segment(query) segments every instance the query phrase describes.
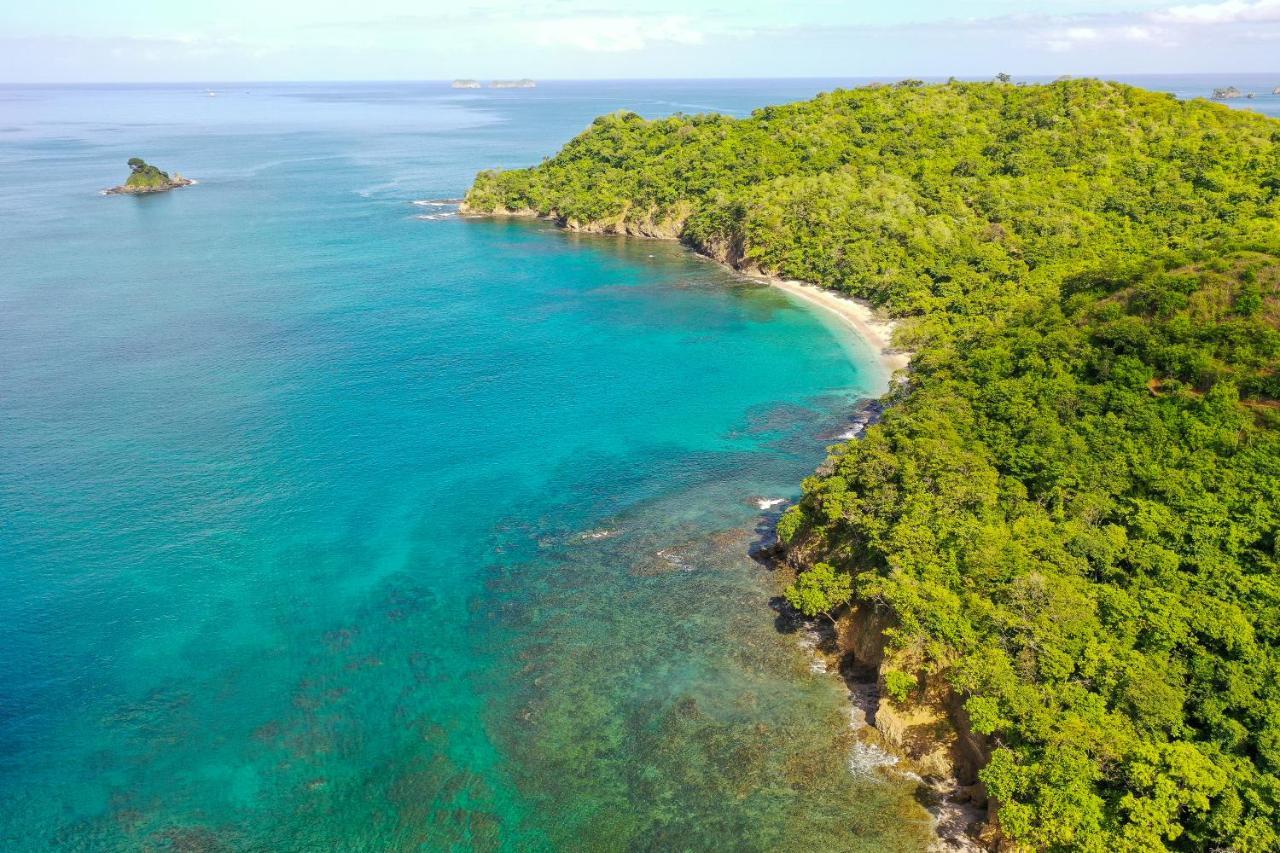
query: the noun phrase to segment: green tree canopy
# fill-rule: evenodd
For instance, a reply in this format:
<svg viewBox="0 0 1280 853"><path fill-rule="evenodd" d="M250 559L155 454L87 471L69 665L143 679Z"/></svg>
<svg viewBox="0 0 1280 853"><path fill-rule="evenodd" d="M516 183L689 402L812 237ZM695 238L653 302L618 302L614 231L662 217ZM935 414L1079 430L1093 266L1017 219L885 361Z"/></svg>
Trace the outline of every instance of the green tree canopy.
<svg viewBox="0 0 1280 853"><path fill-rule="evenodd" d="M909 383L892 391L884 419L861 439L838 446L780 525L781 538L813 564L786 593L796 608L816 616L855 598L892 612L889 656L949 682L992 754L982 776L995 800L1004 838L1023 849L1276 851L1280 837L1280 123L1257 114L1096 80L1064 80L1041 86L970 83L870 87L758 110L745 120L707 114L646 121L630 112L604 116L539 167L479 175L466 201L472 210L531 210L606 232L677 234L700 251L743 268L812 281L871 301L902 320L896 342L914 352ZM913 673L898 667L888 686L908 695Z"/></svg>
<svg viewBox="0 0 1280 853"><path fill-rule="evenodd" d="M848 603L852 596L852 579L848 573L837 571L829 564L820 562L800 574L795 582L785 590L784 596L791 605L805 615L810 617L824 615L833 620L832 611Z"/></svg>

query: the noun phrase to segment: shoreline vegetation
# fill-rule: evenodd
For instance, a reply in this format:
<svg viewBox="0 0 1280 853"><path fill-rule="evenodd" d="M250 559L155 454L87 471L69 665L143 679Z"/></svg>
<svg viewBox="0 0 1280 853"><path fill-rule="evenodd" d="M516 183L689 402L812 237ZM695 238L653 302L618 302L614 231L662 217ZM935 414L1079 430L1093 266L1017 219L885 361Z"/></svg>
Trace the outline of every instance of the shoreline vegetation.
<svg viewBox="0 0 1280 853"><path fill-rule="evenodd" d="M783 278L742 270L726 260L708 256L724 267L748 280L777 288L798 300L835 318L877 354L877 361L887 380L892 380L898 373L909 369L911 353L896 347L892 340L899 322L879 311L867 301L808 282ZM555 219L530 210L512 211L505 210L481 212L471 209L464 200L459 207L461 216L475 218L492 218L497 217ZM637 236L647 239L676 240L673 236L642 234ZM572 230L589 231L594 230L580 228Z"/></svg>
<svg viewBox="0 0 1280 853"><path fill-rule="evenodd" d="M125 183L103 191L103 195L134 195L164 192L178 188L194 185L196 181L184 177L177 173L172 176L139 158L133 157L127 162L132 172Z"/></svg>
<svg viewBox="0 0 1280 853"><path fill-rule="evenodd" d="M470 215L543 215L574 231L671 238L753 277L810 283L860 299L897 322L892 344L912 353L909 382L892 384L881 420L836 447L776 523L787 601L793 610L835 631L828 648L868 721L922 779L983 816L943 843L1018 849L1280 851L1280 179L1280 122L1257 114L1090 78L1023 86L997 82L876 85L758 110L746 119L704 114L648 120L627 112L604 116L538 167L479 174L460 211Z"/></svg>

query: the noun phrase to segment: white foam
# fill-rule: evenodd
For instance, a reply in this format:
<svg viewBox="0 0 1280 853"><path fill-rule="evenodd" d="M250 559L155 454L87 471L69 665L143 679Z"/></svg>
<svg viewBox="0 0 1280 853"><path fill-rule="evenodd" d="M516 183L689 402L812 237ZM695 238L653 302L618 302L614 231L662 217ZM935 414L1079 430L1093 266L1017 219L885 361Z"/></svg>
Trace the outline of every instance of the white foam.
<svg viewBox="0 0 1280 853"><path fill-rule="evenodd" d="M857 777L863 778L873 775L880 769L895 766L898 762L898 758L892 755L877 745L861 741L856 741L851 748L848 764L851 773Z"/></svg>
<svg viewBox="0 0 1280 853"><path fill-rule="evenodd" d="M758 498L756 502L757 507L762 510L767 510L773 507L786 503L786 498Z"/></svg>

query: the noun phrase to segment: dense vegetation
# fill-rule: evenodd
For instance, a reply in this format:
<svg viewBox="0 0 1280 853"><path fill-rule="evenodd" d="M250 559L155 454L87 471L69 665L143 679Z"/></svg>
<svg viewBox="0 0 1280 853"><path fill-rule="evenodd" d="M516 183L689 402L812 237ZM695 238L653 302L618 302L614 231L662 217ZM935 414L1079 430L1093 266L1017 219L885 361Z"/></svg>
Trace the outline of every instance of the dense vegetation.
<svg viewBox="0 0 1280 853"><path fill-rule="evenodd" d="M135 157L129 159L128 163L131 173L124 186L135 189L145 189L166 188L171 184L172 180L169 174L139 158Z"/></svg>
<svg viewBox="0 0 1280 853"><path fill-rule="evenodd" d="M1095 80L1040 86L959 83L837 91L808 102L759 110L746 120L700 115L647 122L630 113L604 117L538 168L480 175L467 201L472 210L529 210L598 230L675 236L739 266L818 282L868 299L905 320L898 342L915 350L910 382L895 389L887 415L860 440L839 446L779 525L780 535L815 564L788 597L808 613L827 612L849 594L893 611L885 677L892 691L910 693L918 677L944 678L963 699L973 730L989 738L991 758L981 775L996 802L1004 838L1030 848L1280 850L1280 121Z"/></svg>

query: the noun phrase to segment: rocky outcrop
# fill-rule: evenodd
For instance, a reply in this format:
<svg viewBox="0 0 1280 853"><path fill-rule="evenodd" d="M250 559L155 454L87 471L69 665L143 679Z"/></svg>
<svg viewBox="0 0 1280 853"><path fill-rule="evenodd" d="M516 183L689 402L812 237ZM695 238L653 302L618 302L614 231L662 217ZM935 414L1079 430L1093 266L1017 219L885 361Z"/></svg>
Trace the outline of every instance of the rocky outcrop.
<svg viewBox="0 0 1280 853"><path fill-rule="evenodd" d="M165 183L158 185L137 186L121 185L102 191L106 195L137 195L164 192L178 188L194 185L195 181L179 175L175 175Z"/></svg>
<svg viewBox="0 0 1280 853"><path fill-rule="evenodd" d="M478 216L540 218L553 221L566 230L582 233L643 237L656 239L675 240L680 238L687 213L679 210L661 219L655 219L653 211L642 217L636 217L625 211L617 216L602 220L582 221L563 216L555 210L545 213L530 208L512 209L504 207L478 208L465 201L459 206L459 212L466 216Z"/></svg>
<svg viewBox="0 0 1280 853"><path fill-rule="evenodd" d="M196 182L177 173L172 176L139 158L135 157L127 161L132 173L124 184L104 190L104 195L115 195L120 194L135 195L162 192L191 185Z"/></svg>
<svg viewBox="0 0 1280 853"><path fill-rule="evenodd" d="M880 745L899 758L897 770L917 776L922 784L922 797L937 823L938 841L934 849L945 851L974 850L997 846L999 833L995 810L977 773L990 759L991 743L973 732L961 696L952 689L944 674L920 672L915 689L904 699L894 699L887 688L885 672L914 670L908 655L887 647L886 635L896 622L890 611L867 603L857 603L839 622L837 634L843 673L868 725L874 727Z"/></svg>
<svg viewBox="0 0 1280 853"><path fill-rule="evenodd" d="M973 733L962 697L953 690L943 673L919 673L916 687L903 699L894 699L887 688L885 674L891 671L909 672L918 669L904 652L890 648L887 639L897 622L889 608L859 601L838 618L833 630L826 620L813 620L808 627L815 638L810 644L822 665L820 671L839 671L849 690L854 722L867 751L885 756L874 764L919 781L920 797L935 819L937 836L933 851L973 851L998 848L1000 836L995 806L977 775L990 758L992 746L986 737ZM819 543L798 539L787 545L776 565L784 583L821 554ZM793 612L789 618L804 620Z"/></svg>
<svg viewBox="0 0 1280 853"><path fill-rule="evenodd" d="M1220 87L1213 90L1212 98L1216 100L1223 100L1243 97L1243 93L1236 87L1232 86Z"/></svg>

